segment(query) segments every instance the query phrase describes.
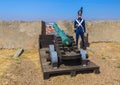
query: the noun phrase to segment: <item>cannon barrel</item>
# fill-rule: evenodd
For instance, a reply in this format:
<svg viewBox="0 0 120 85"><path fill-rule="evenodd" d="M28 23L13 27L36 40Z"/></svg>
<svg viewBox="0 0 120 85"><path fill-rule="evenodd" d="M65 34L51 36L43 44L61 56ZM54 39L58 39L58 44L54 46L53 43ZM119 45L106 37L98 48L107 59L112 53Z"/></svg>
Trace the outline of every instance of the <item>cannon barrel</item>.
<svg viewBox="0 0 120 85"><path fill-rule="evenodd" d="M66 35L64 31L60 29L56 23L55 24L54 22L53 27L58 35L60 36L62 40L62 44L67 46L72 44L72 42L70 38Z"/></svg>

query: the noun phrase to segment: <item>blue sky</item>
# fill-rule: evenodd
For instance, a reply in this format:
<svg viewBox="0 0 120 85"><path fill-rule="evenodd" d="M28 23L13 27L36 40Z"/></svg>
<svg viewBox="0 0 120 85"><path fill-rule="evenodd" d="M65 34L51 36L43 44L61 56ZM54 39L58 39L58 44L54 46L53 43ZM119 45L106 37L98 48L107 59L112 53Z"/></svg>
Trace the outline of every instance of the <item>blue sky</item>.
<svg viewBox="0 0 120 85"><path fill-rule="evenodd" d="M77 16L77 12L82 5L83 9L83 15L84 19L89 20L120 20L120 0L0 0L0 20L21 20L25 21L38 20L43 20L49 22L51 22L61 20L74 20Z"/></svg>

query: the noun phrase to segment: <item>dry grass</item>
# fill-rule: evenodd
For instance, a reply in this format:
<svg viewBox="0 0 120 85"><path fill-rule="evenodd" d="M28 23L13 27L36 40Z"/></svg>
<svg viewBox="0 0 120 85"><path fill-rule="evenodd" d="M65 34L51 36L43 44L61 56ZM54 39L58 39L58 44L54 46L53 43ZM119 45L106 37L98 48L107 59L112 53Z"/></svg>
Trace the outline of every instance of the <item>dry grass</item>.
<svg viewBox="0 0 120 85"><path fill-rule="evenodd" d="M32 50L26 51L18 58L13 58L14 53L18 50L13 49L13 50L4 49L0 50L0 85L120 85L120 67L119 69L120 63L120 43L92 43L90 46L89 50L87 51L89 55L89 59L94 62L98 65L100 66L100 71L101 73L97 75L93 73L80 74L76 75L78 76L72 77L69 75L62 75L51 77L51 78L47 80L44 80L43 81L41 68L39 60L39 55L37 50Z"/></svg>

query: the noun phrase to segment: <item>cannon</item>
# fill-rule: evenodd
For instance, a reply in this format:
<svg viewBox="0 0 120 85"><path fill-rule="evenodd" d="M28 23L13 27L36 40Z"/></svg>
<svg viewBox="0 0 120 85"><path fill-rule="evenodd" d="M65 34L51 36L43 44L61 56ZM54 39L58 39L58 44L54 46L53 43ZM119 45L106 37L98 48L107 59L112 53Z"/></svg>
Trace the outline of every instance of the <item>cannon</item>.
<svg viewBox="0 0 120 85"><path fill-rule="evenodd" d="M70 36L66 34L65 33L64 31L60 29L56 23L55 23L52 25L56 32L56 36L55 34L53 40L54 40L53 44L51 44L50 43L49 48L48 52L49 50L49 55L48 60L50 60L52 64L53 68L55 68L59 67L60 64L63 64L68 65L72 63L73 64L74 64L73 61L77 63L75 64L79 64L83 62L81 61L82 59L80 52L80 49L79 51L75 43L73 36ZM54 52L58 53L57 54L56 58L54 58L56 57L51 55L50 46L54 46L53 49L54 47ZM52 61L53 59L56 61ZM54 59L59 59L57 60ZM56 62L57 61L59 62Z"/></svg>
<svg viewBox="0 0 120 85"><path fill-rule="evenodd" d="M55 31L54 35L53 33L48 35L49 34L41 34L39 38L39 48L40 48L39 50L40 60L42 68L43 74L44 79L48 79L52 74L69 73L72 75L70 76L74 76L78 73L77 72L91 71L97 73L99 73L99 66L98 66L89 60L88 59L88 53L87 55L86 50L82 49L81 50L79 49L78 48L75 43L73 36L67 35L64 31L60 29L56 23L53 23L51 26L54 28L50 28L55 30ZM43 28L41 29L45 31L46 28ZM44 33L46 32L41 31Z"/></svg>
<svg viewBox="0 0 120 85"><path fill-rule="evenodd" d="M72 44L72 42L70 38L66 35L64 31L60 29L56 23L55 24L54 22L53 27L55 30L58 36L60 36L61 40L62 40L62 44L64 45L68 45L67 46Z"/></svg>

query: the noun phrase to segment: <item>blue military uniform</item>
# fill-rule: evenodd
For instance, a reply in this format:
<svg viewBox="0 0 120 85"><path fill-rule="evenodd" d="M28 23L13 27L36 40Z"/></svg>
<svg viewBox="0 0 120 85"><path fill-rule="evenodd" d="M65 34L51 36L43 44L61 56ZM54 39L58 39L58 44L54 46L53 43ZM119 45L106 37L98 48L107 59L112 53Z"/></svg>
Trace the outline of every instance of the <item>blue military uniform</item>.
<svg viewBox="0 0 120 85"><path fill-rule="evenodd" d="M84 38L84 32L86 32L85 24L85 20L81 19L83 18L79 18L74 21L74 26L76 34L76 44L78 47L79 34L81 37L82 43L82 47L86 46L85 45ZM78 25L79 25L79 26L78 27Z"/></svg>

